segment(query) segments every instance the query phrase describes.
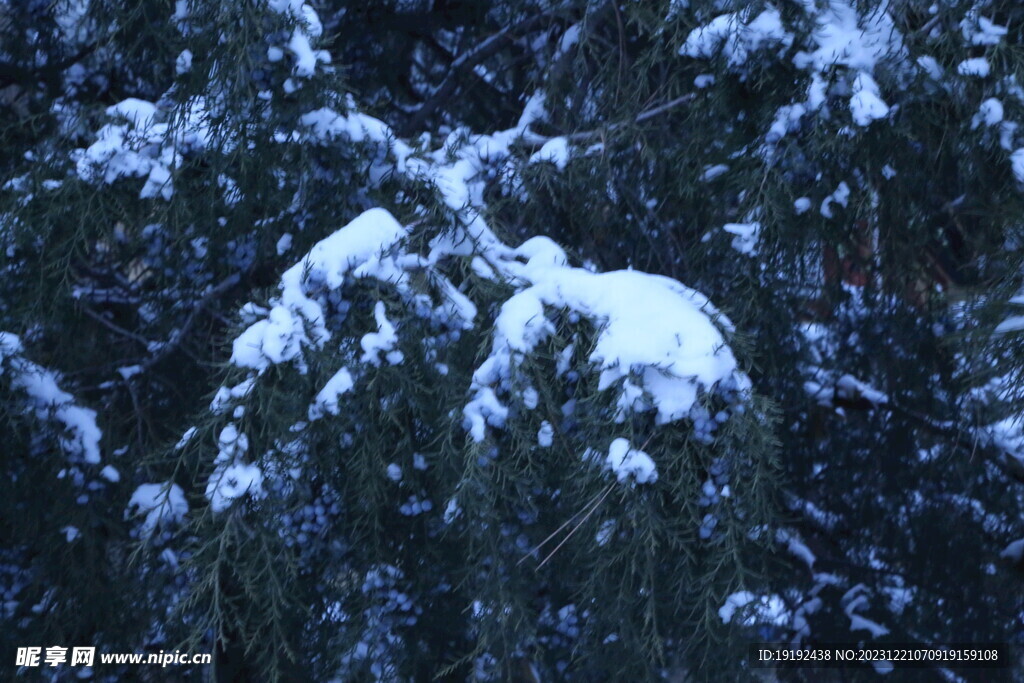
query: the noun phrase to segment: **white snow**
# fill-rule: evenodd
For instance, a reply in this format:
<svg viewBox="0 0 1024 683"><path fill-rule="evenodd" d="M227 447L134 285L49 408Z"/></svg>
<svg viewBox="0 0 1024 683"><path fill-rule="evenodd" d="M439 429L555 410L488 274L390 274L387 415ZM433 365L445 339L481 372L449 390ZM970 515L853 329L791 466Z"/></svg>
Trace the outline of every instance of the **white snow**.
<svg viewBox="0 0 1024 683"><path fill-rule="evenodd" d="M537 438L539 446L543 448L550 448L553 442L554 430L549 421L543 421L541 426L538 431Z"/></svg>
<svg viewBox="0 0 1024 683"><path fill-rule="evenodd" d="M778 595L758 595L749 591L741 591L730 594L719 609L718 613L723 623L730 624L738 610L744 610L746 615L742 623L746 626L765 623L784 625L788 622L789 614L784 601Z"/></svg>
<svg viewBox="0 0 1024 683"><path fill-rule="evenodd" d="M175 70L177 75L181 75L190 71L192 67L193 54L190 50L186 49L177 56L175 63Z"/></svg>
<svg viewBox="0 0 1024 683"><path fill-rule="evenodd" d="M631 476L638 484L657 482L658 476L655 464L648 454L641 450L632 448L628 440L624 438L617 438L611 443L605 463L606 467L615 474L619 482L626 482Z"/></svg>
<svg viewBox="0 0 1024 683"><path fill-rule="evenodd" d="M1024 539L1019 539L1007 545L1000 553L1000 557L1018 563L1024 558Z"/></svg>
<svg viewBox="0 0 1024 683"><path fill-rule="evenodd" d="M974 45L990 46L999 44L1008 32L1007 27L998 25L988 18L978 15L975 8L960 23L962 35Z"/></svg>
<svg viewBox="0 0 1024 683"><path fill-rule="evenodd" d="M621 421L632 411L656 410L659 425L687 416L700 388L708 389L728 377L734 377L744 389L750 382L737 370L736 361L711 317L717 313L704 296L668 278L632 271L621 271L599 274L576 268L549 266L551 255L540 251L519 273L533 283L506 301L496 320L491 354L473 375L473 400L464 408L467 426L476 441L484 439L485 423L501 428L508 410L496 398L494 389L510 376L518 359L533 349L553 331L553 325L545 313L545 307L568 309L602 325L588 361L600 373L599 390L605 390L637 372L644 393L641 397L624 385L620 389L620 409L617 420ZM717 323L728 326L728 321L721 317Z"/></svg>
<svg viewBox="0 0 1024 683"><path fill-rule="evenodd" d="M521 396L523 404L528 410L532 410L536 409L539 403L539 393L534 387L530 386L522 391Z"/></svg>
<svg viewBox="0 0 1024 683"><path fill-rule="evenodd" d="M302 345L322 345L330 336L324 324L324 314L320 304L306 295L306 285L323 286L332 290L339 289L348 277L358 278L394 270L385 265L383 253L407 235L406 230L384 209L372 209L362 214L347 225L315 245L304 259L286 271L281 279L281 294L271 302L273 306L267 318L254 323L233 342L232 362L237 366L252 368L261 372L271 365L291 361L299 356ZM311 339L305 330L307 324L314 331Z"/></svg>
<svg viewBox="0 0 1024 683"><path fill-rule="evenodd" d="M990 72L990 65L986 58L979 57L967 59L959 63L957 67L957 72L961 75L983 78L988 76Z"/></svg>
<svg viewBox="0 0 1024 683"><path fill-rule="evenodd" d="M760 222L753 222L751 223L731 223L723 225L723 230L728 233L734 235L731 245L733 249L747 256L752 256L756 254L758 240L761 228Z"/></svg>
<svg viewBox="0 0 1024 683"><path fill-rule="evenodd" d="M380 365L379 354L383 353L390 364L395 365L402 362L403 356L401 352L393 350L398 340L394 325L387 318L384 302L378 301L375 306L374 313L378 328L378 332L365 334L360 341L364 354L361 362L376 366Z"/></svg>
<svg viewBox="0 0 1024 683"><path fill-rule="evenodd" d="M875 639L889 633L888 629L874 621L856 613L860 610L868 606L867 588L862 584L857 584L849 590L839 601L844 605L844 610L850 620L850 631L867 630Z"/></svg>
<svg viewBox="0 0 1024 683"><path fill-rule="evenodd" d="M1010 156L1011 167L1015 178L1019 183L1024 183L1024 148L1020 148L1013 152Z"/></svg>
<svg viewBox="0 0 1024 683"><path fill-rule="evenodd" d="M878 87L873 78L865 72L861 72L854 80L853 93L850 99L850 109L853 120L858 126L866 126L875 120L883 118L888 115L889 107L880 99Z"/></svg>
<svg viewBox="0 0 1024 683"><path fill-rule="evenodd" d="M212 488L208 487L207 494L214 512L219 512L225 509L236 499L247 494L255 498L262 497L262 489L263 475L261 469L255 465L238 462L230 465L220 470L212 480L216 483Z"/></svg>
<svg viewBox="0 0 1024 683"><path fill-rule="evenodd" d="M546 161L554 164L559 169L563 171L570 157L567 138L563 137L555 137L548 141L536 152L530 157L530 163L534 163Z"/></svg>
<svg viewBox="0 0 1024 683"><path fill-rule="evenodd" d="M789 46L794 38L784 29L779 12L770 6L751 20L743 13L732 13L720 15L707 24L692 30L679 50L679 54L695 58L711 59L720 52L725 56L730 67L738 67L743 65L750 59L750 53L770 45Z"/></svg>
<svg viewBox="0 0 1024 683"><path fill-rule="evenodd" d="M222 386L217 392L211 402L210 411L216 414L219 414L224 412L238 401L247 397L252 390L255 382L254 378L250 377L235 386L230 388Z"/></svg>
<svg viewBox="0 0 1024 683"><path fill-rule="evenodd" d="M144 516L140 531L143 537L149 537L158 527L168 523L178 523L183 519L189 508L182 489L176 484L170 482L139 485L131 497L124 517Z"/></svg>
<svg viewBox="0 0 1024 683"><path fill-rule="evenodd" d="M90 464L98 464L101 460L99 444L103 435L96 422L96 411L75 404L73 396L59 389L59 375L23 358L20 337L6 332L0 332L0 374L10 371L12 388L24 392L31 408L40 420L54 420L60 424L63 435L59 440L62 448L73 462L80 460Z"/></svg>
<svg viewBox="0 0 1024 683"><path fill-rule="evenodd" d="M715 164L717 165L706 166L704 169L701 177L704 182L709 182L722 175L728 171L730 167L725 164Z"/></svg>
<svg viewBox="0 0 1024 683"><path fill-rule="evenodd" d="M840 398L849 399L863 398L875 405L882 405L888 403L888 398L884 393L873 388L849 374L845 374L838 379L836 383L836 393Z"/></svg>
<svg viewBox="0 0 1024 683"><path fill-rule="evenodd" d="M611 539L616 527L616 523L614 519L608 519L601 524L595 536L595 542L600 546L606 545Z"/></svg>
<svg viewBox="0 0 1024 683"><path fill-rule="evenodd" d="M145 130L152 126L156 117L157 109L153 103L135 98L129 98L107 108L106 112L109 117L121 117L131 122L136 130Z"/></svg>
<svg viewBox="0 0 1024 683"><path fill-rule="evenodd" d="M795 557L807 564L808 568L812 570L817 558L812 551L806 546L800 538L799 534L793 531L783 529L779 529L776 533L776 541L782 544L785 544L788 552Z"/></svg>
<svg viewBox="0 0 1024 683"><path fill-rule="evenodd" d="M354 385L354 381L348 369L342 368L337 371L316 396L308 411L308 418L312 421L320 418L325 414L338 415L340 411L339 400L340 396L351 391Z"/></svg>
<svg viewBox="0 0 1024 683"><path fill-rule="evenodd" d="M847 0L830 0L816 16L816 29L812 37L818 48L812 52L798 52L793 59L798 68L808 68L820 74L836 65L844 66L856 72L872 73L878 61L884 58L898 59L906 53L901 34L896 28L892 18L884 7L861 16Z"/></svg>
<svg viewBox="0 0 1024 683"><path fill-rule="evenodd" d="M977 113L973 116L971 127L975 129L983 125L987 127L1002 123L1004 115L1004 109L1001 101L997 98L988 98L982 102Z"/></svg>
<svg viewBox="0 0 1024 683"><path fill-rule="evenodd" d="M196 433L198 428L194 427L190 427L183 435L176 445L174 450L179 450L185 447L189 443Z"/></svg>
<svg viewBox="0 0 1024 683"><path fill-rule="evenodd" d="M218 439L220 451L214 462L215 470L207 483L206 494L213 512L220 512L229 507L234 500L245 495L259 498L265 495L262 488L263 474L259 467L244 461L244 457L248 449L248 439L245 434L240 433L232 422L223 428Z"/></svg>
<svg viewBox="0 0 1024 683"><path fill-rule="evenodd" d="M820 210L821 215L827 218L833 218L832 204L835 203L845 207L848 205L848 201L850 194L850 189L846 182L840 182L835 191L823 200Z"/></svg>

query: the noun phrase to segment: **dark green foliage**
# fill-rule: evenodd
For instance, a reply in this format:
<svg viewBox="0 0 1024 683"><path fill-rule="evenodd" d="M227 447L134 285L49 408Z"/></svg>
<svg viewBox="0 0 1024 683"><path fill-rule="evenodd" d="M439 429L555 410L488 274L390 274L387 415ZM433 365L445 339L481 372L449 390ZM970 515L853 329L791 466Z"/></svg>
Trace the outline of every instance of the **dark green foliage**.
<svg viewBox="0 0 1024 683"><path fill-rule="evenodd" d="M1016 2L650 2L416 1L311 3L324 29L286 1L172 2L93 0L76 24L74 2L0 2L0 336L0 366L0 425L5 431L0 507L0 627L5 658L16 646L93 644L102 652L181 650L215 653L215 667L176 670L184 679L251 680L744 680L746 641L1021 642L1021 558L1009 545L1023 537L1020 308L1024 194L1010 157L1022 144L1024 13ZM737 328L718 321L754 387L704 386L691 416L659 425L650 412L621 413L615 402L627 381L604 388L589 359L604 321L548 305L553 330L493 387L508 416L473 439L465 409L495 338L495 321L522 281L486 275L486 264L530 260L481 243L466 252L437 246L474 225L475 215L510 246L546 234L589 270L635 269L671 277L707 295ZM308 340L323 323L330 341L256 370L231 360L234 342L279 301L282 274L319 243L371 207L386 208L411 234L386 254L407 261L388 276L345 274L344 283L305 282L325 318L301 319ZM211 491L228 426L247 439L240 462L257 467L263 481L220 510ZM657 485L616 481L603 459L619 437L656 461ZM860 52L810 60L831 7L855 19ZM138 487L178 485L189 509L148 526ZM65 411L70 405L95 410L103 459L95 463ZM384 332L378 310L395 326L401 360L366 359L365 335ZM314 397L344 367L355 379L330 413L313 415ZM681 48L724 12L734 12L729 35L689 55ZM472 326L437 312L450 286L478 307ZM867 75L887 110L864 121L852 102ZM780 33L743 47L748 24L777 15ZM476 135L515 128L526 110L523 127L475 158ZM132 98L152 103L147 121L107 109ZM981 18L1008 29L996 40L972 38ZM533 155L562 139L570 155L549 164ZM720 610L744 590L754 599L730 617ZM988 77L960 72L969 58L987 59ZM456 206L446 184L465 186L471 207ZM89 148L114 133L121 156ZM67 395L34 389L25 377L51 381ZM987 122L980 108L995 97L1002 118ZM759 226L749 244L725 226ZM111 666L95 670L99 679L137 674ZM222 391L252 381L252 389L224 400ZM816 680L811 672L788 672L783 680Z"/></svg>

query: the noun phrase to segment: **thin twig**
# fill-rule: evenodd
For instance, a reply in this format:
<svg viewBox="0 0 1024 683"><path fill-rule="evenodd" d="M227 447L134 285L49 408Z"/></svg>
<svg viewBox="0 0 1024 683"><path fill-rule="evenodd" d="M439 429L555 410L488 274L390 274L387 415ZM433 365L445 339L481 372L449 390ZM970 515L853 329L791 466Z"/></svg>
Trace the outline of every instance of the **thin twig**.
<svg viewBox="0 0 1024 683"><path fill-rule="evenodd" d="M572 133L564 136L548 136L540 135L531 131L526 131L521 138L529 145L540 146L558 137L564 137L571 142L584 142L601 137L607 133L618 130L628 125L642 123L682 105L693 101L697 97L696 93L689 93L665 103L644 111L627 121L616 122L603 129L594 129Z"/></svg>
<svg viewBox="0 0 1024 683"><path fill-rule="evenodd" d="M544 566L553 556L583 525L611 492L616 485L613 481L605 491L604 495L592 507L588 513L566 536L536 568L538 570Z"/></svg>
<svg viewBox="0 0 1024 683"><path fill-rule="evenodd" d="M93 310L89 306L82 305L82 311L87 315L105 326L116 333L140 343L148 348L152 342L144 337L136 333L119 326Z"/></svg>
<svg viewBox="0 0 1024 683"><path fill-rule="evenodd" d="M191 329L200 313L214 300L239 283L241 279L241 274L234 273L223 280L213 288L197 302L185 320L183 324L158 351L144 361L141 365L143 371L148 370L163 359L180 345Z"/></svg>
<svg viewBox="0 0 1024 683"><path fill-rule="evenodd" d="M578 517L589 509L602 494L603 492L599 491L576 513L568 519L546 538L524 555L516 564L516 567L535 553L563 529L570 524Z"/></svg>

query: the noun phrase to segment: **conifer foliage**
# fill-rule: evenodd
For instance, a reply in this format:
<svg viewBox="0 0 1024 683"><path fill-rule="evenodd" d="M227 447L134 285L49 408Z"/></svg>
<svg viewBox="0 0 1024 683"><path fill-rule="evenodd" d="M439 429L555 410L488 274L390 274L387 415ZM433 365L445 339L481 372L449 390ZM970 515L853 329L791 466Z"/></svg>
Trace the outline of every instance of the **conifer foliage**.
<svg viewBox="0 0 1024 683"><path fill-rule="evenodd" d="M211 651L214 665L176 671L187 680L735 680L750 676L746 642L1020 642L1024 439L1021 410L1021 261L1024 172L1022 10L1015 3L674 0L668 2L179 0L0 2L0 392L5 441L0 496L0 579L4 656L25 645L95 645L100 652ZM89 673L99 681L161 674L99 663Z"/></svg>

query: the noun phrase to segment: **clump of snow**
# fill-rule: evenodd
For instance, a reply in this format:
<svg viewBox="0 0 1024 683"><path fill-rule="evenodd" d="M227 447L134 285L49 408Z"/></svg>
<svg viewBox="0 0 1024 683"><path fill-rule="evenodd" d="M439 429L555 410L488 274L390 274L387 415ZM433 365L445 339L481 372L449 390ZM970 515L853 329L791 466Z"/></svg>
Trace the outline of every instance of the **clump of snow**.
<svg viewBox="0 0 1024 683"><path fill-rule="evenodd" d="M544 162L545 161L555 164L558 169L563 171L569 159L569 151L567 139L564 137L555 137L548 141L536 152L530 157L530 163Z"/></svg>
<svg viewBox="0 0 1024 683"><path fill-rule="evenodd" d="M1007 27L998 25L988 18L978 15L976 10L972 10L960 23L961 30L964 37L974 45L990 46L999 44L1008 32Z"/></svg>
<svg viewBox="0 0 1024 683"><path fill-rule="evenodd" d="M1000 557L1018 563L1024 560L1024 539L1018 539L1007 545L1000 553Z"/></svg>
<svg viewBox="0 0 1024 683"><path fill-rule="evenodd" d="M982 125L989 127L1001 123L1004 116L1004 109L1001 101L997 98L988 98L982 102L977 113L973 116L971 127L975 129Z"/></svg>
<svg viewBox="0 0 1024 683"><path fill-rule="evenodd" d="M817 558L814 554L803 542L800 537L796 532L784 529L779 529L776 533L776 541L785 545L789 553L806 564L812 570Z"/></svg>
<svg viewBox="0 0 1024 683"><path fill-rule="evenodd" d="M394 365L401 364L404 355L399 351L393 350L398 340L394 325L387 319L384 302L378 301L375 306L374 313L378 328L378 332L365 334L360 342L364 352L361 362L376 366L380 364L379 354L383 353L390 364Z"/></svg>
<svg viewBox="0 0 1024 683"><path fill-rule="evenodd" d="M224 387L219 388L212 401L210 407L212 413L219 414L224 412L237 401L244 398L249 395L254 385L254 378L248 378L232 388Z"/></svg>
<svg viewBox="0 0 1024 683"><path fill-rule="evenodd" d="M341 368L325 385L322 390L318 393L308 411L308 418L312 421L320 418L325 414L338 415L340 411L339 400L340 396L351 391L354 385L354 381L349 371L345 368Z"/></svg>
<svg viewBox="0 0 1024 683"><path fill-rule="evenodd" d="M963 61L958 64L957 71L960 75L984 78L988 76L990 72L990 65L987 59L979 57L977 58L970 58Z"/></svg>
<svg viewBox="0 0 1024 683"><path fill-rule="evenodd" d="M1012 171L1017 182L1024 183L1024 148L1020 148L1013 152L1010 156Z"/></svg>
<svg viewBox="0 0 1024 683"><path fill-rule="evenodd" d="M461 515L462 511L456 498L451 498L446 505L443 514L443 520L445 524L450 524L456 520Z"/></svg>
<svg viewBox="0 0 1024 683"><path fill-rule="evenodd" d="M231 505L234 500L246 495L259 499L265 495L262 488L263 474L259 467L244 461L244 457L248 448L248 439L245 434L239 432L234 424L229 424L221 431L218 441L220 451L214 462L215 470L208 481L206 495L214 512L221 512Z"/></svg>
<svg viewBox="0 0 1024 683"><path fill-rule="evenodd" d="M210 135L204 99L200 98L191 101L176 121L173 128L165 121L159 121L159 111L155 104L131 97L108 108L105 113L114 120L100 129L95 142L87 148L75 150L71 156L76 165L77 174L83 181L95 183L112 183L123 177L147 178L139 194L142 199L159 197L170 199L173 194L172 168L182 165L184 149L204 149Z"/></svg>
<svg viewBox="0 0 1024 683"><path fill-rule="evenodd" d="M24 358L22 345L19 336L5 332L0 332L0 374L10 373L12 387L26 394L29 406L40 420L58 422L63 432L59 443L71 461L98 464L101 460L99 443L103 435L96 422L96 412L75 403L73 396L59 389L59 375Z"/></svg>
<svg viewBox="0 0 1024 683"><path fill-rule="evenodd" d="M183 448L188 445L188 444L197 432L197 428L191 426L182 436L175 446L175 450L179 450Z"/></svg>
<svg viewBox="0 0 1024 683"><path fill-rule="evenodd" d="M189 508L182 489L176 484L169 482L144 484L138 487L131 497L125 514L126 518L137 516L144 516L140 531L142 537L149 537L157 528L166 524L180 522L187 513Z"/></svg>
<svg viewBox="0 0 1024 683"><path fill-rule="evenodd" d="M720 15L707 24L692 30L679 50L679 54L691 57L708 59L722 53L730 67L738 67L743 65L749 60L751 53L768 46L778 46L789 47L794 37L784 29L779 11L770 6L751 20L748 13L741 12Z"/></svg>
<svg viewBox="0 0 1024 683"><path fill-rule="evenodd" d="M193 59L193 54L190 50L186 49L177 56L175 63L175 71L177 75L181 75L191 71Z"/></svg>
<svg viewBox="0 0 1024 683"><path fill-rule="evenodd" d="M553 442L554 429L550 422L545 420L538 431L537 438L539 446L543 448L550 448Z"/></svg>
<svg viewBox="0 0 1024 683"><path fill-rule="evenodd" d="M884 626L857 613L860 610L868 606L867 588L862 584L858 584L852 588L840 599L840 603L844 606L844 610L850 620L850 631L867 630L873 638L877 638L888 634L889 630Z"/></svg>
<svg viewBox="0 0 1024 683"><path fill-rule="evenodd" d="M853 86L853 93L850 99L850 111L855 124L865 127L875 120L883 118L888 115L889 107L880 99L878 86L872 77L864 72L860 72L855 79Z"/></svg>
<svg viewBox="0 0 1024 683"><path fill-rule="evenodd" d="M742 623L746 626L765 623L769 624L784 625L788 622L789 612L784 601L778 595L758 595L749 591L739 591L728 596L718 612L723 623L727 624L731 623L737 612L742 610L745 615Z"/></svg>
<svg viewBox="0 0 1024 683"><path fill-rule="evenodd" d="M835 191L830 195L824 199L821 205L820 210L821 215L827 218L833 218L832 204L838 204L846 208L851 193L850 189L846 182L840 182Z"/></svg>
<svg viewBox="0 0 1024 683"><path fill-rule="evenodd" d="M708 389L728 377L736 377L745 388L750 382L738 372L736 361L711 317L717 314L705 297L671 279L633 271L622 271L599 274L575 268L550 266L545 263L534 266L532 260L521 272L532 284L505 301L496 320L492 353L473 375L473 400L465 407L466 425L475 440L483 441L486 423L501 428L508 411L498 400L494 390L510 377L518 360L544 340L554 329L545 309L568 309L602 325L588 362L600 373L599 390L620 384L618 422L634 411L656 410L659 425L687 416L701 389ZM635 372L639 385L626 380Z"/></svg>
<svg viewBox="0 0 1024 683"><path fill-rule="evenodd" d="M330 336L324 323L324 311L319 303L307 295L307 290L320 286L333 290L340 288L347 279L379 275L384 279L398 268L383 254L407 235L406 231L388 212L381 209L372 209L362 214L340 230L316 244L304 259L288 270L282 275L280 296L271 301L272 307L267 317L254 323L233 341L232 361L236 366L251 368L261 372L271 365L290 361L298 357L303 345L321 346ZM305 333L307 325L313 331L312 338Z"/></svg>
<svg viewBox="0 0 1024 683"><path fill-rule="evenodd" d="M330 62L330 57L327 52L320 50L314 50L311 42L322 34L323 28L318 16L312 6L299 1L291 0L268 0L268 5L273 11L291 16L296 20L297 25L293 31L287 46L295 59L294 72L297 76L308 77L314 75L317 64L321 62Z"/></svg>
<svg viewBox="0 0 1024 683"><path fill-rule="evenodd" d="M611 443L605 462L606 467L615 474L619 482L626 482L631 476L638 484L657 482L658 476L655 464L648 454L641 450L632 448L628 440L624 438L617 438Z"/></svg>
<svg viewBox="0 0 1024 683"><path fill-rule="evenodd" d="M729 171L730 166L723 164L716 164L704 168L701 178L704 182L709 182Z"/></svg>
<svg viewBox="0 0 1024 683"><path fill-rule="evenodd" d="M750 223L731 223L723 225L723 230L728 233L734 235L731 246L737 251L748 256L752 256L756 254L758 240L761 228L760 222L752 222Z"/></svg>

